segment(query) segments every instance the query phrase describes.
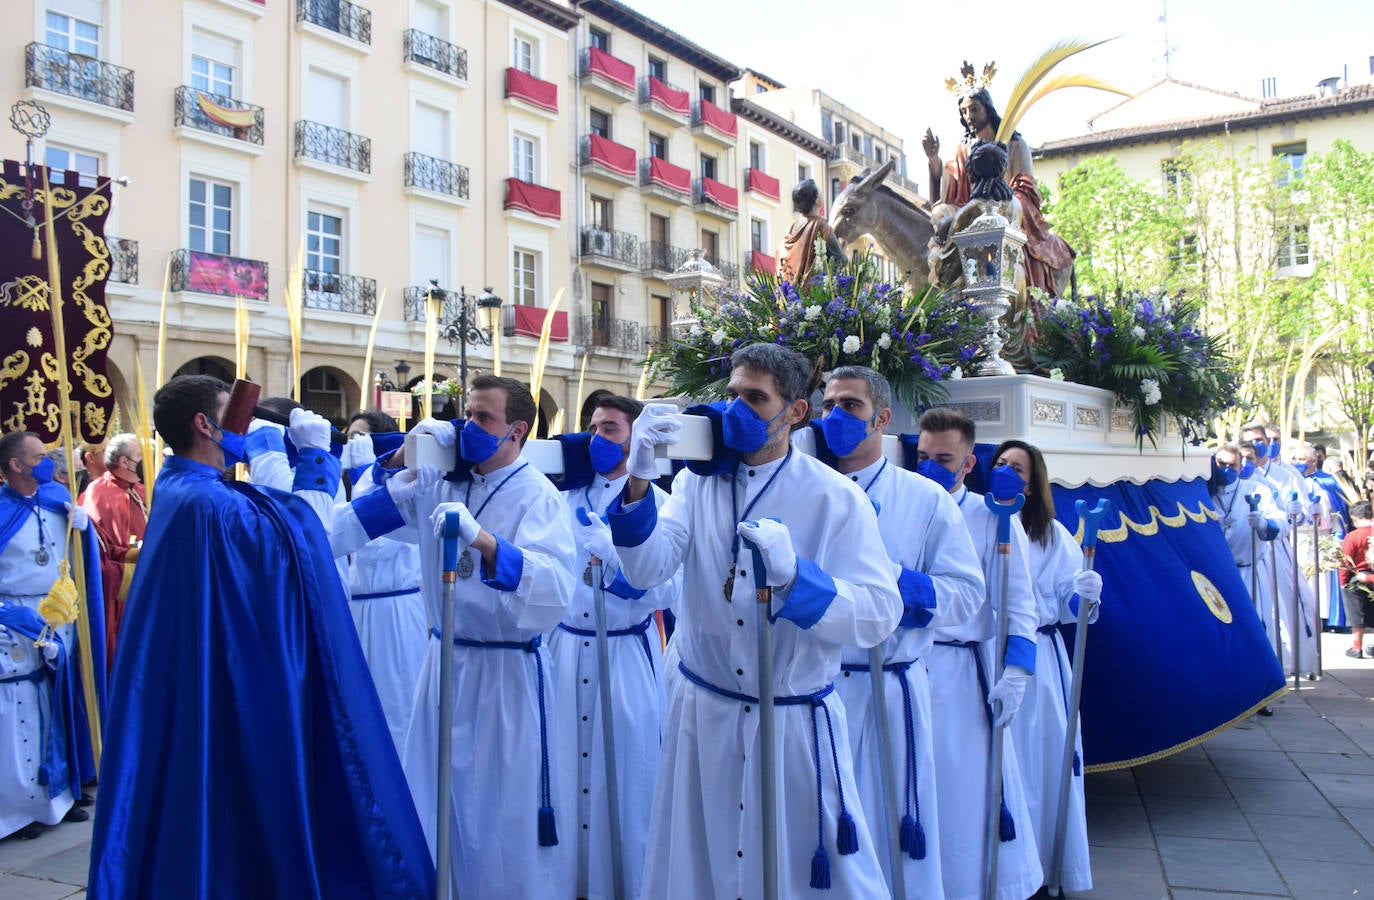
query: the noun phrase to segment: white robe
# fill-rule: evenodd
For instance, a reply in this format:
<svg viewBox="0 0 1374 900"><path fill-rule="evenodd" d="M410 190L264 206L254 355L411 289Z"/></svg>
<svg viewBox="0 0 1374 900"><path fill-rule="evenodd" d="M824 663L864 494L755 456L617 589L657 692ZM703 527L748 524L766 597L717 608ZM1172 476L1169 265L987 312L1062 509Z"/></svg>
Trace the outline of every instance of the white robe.
<svg viewBox="0 0 1374 900"><path fill-rule="evenodd" d="M739 520L774 517L787 525L798 560L809 560L833 580L834 593L818 620L806 629L779 617L772 628L775 697L810 695L826 689L839 674L842 647L876 645L894 630L902 610L871 503L859 488L814 458L793 450L788 457L760 466L741 465L729 476L699 477L684 469L641 543L625 547L625 524L649 502L648 497L611 519L625 575L633 585L661 584L683 566L684 585L674 640L680 663L711 685L749 696L758 696L758 630L751 554L741 541L738 554L731 548ZM645 898L757 897L762 884L759 736L757 704L727 698L682 676L671 682L644 881ZM844 705L832 692L820 707L777 705L775 747L778 776L778 882L783 897L879 898L887 890L854 778ZM841 856L836 845L840 805L834 769L838 768L845 806L857 826L858 852ZM819 841L826 846L832 889L813 891L809 879ZM794 585L773 595L775 613L796 594L800 601L815 595ZM724 583L733 562L739 568L731 594L725 597ZM819 826L817 754L823 807Z"/></svg>
<svg viewBox="0 0 1374 900"><path fill-rule="evenodd" d="M596 641L594 636L565 630L595 631L593 588L584 581L590 554L578 545L573 598L564 621L550 633L548 641L558 720L559 758L575 765L564 774L558 808L567 811L568 837L577 841L576 896L590 900L613 897L609 826ZM636 600L605 593L608 632L648 625L640 633L608 637L608 651L615 708L614 729L618 805L622 848L622 876L626 897L638 897L647 845L653 790L658 767L663 709L663 655L654 611L673 606L681 586L680 576L649 590ZM606 509L621 492L628 476L611 481L599 476L588 488L563 493L571 526L576 536L576 511L580 506L605 518ZM612 584L616 571L605 571L602 584ZM657 502L661 505L668 495L655 487Z"/></svg>
<svg viewBox="0 0 1374 900"><path fill-rule="evenodd" d="M1279 607L1281 648L1275 648L1285 673L1291 675L1294 671L1294 634L1298 634L1297 663L1301 673L1315 672L1318 632L1315 628L1315 599L1309 581L1302 576L1291 538L1292 529L1286 513L1293 492L1297 491L1305 510L1308 504L1304 480L1290 465L1273 460L1258 473L1270 487L1275 504L1284 517L1279 536L1271 545L1275 564L1272 569L1262 572L1260 577L1269 579L1272 592L1277 572L1276 595ZM1273 644L1273 606L1266 610L1266 626ZM1299 529L1311 522L1305 513L1297 517ZM1296 602L1294 588L1294 571L1298 573Z"/></svg>
<svg viewBox="0 0 1374 900"><path fill-rule="evenodd" d="M959 792L943 791L939 796L942 877L947 900L975 900L983 896L987 862L984 851L988 814L991 735L986 691L980 686L974 653L960 647L946 646L937 642L978 642L988 690L994 685L993 648L997 634L996 615L1008 614L1008 636L1019 636L1035 644L1037 616L1027 561L1027 542L1018 517L1012 519L1010 596L1003 605L996 549L996 518L984 505L983 497L960 486L954 493L981 564L990 601L962 625L935 629L936 644L925 656L931 687L933 728L937 776L942 784L960 784ZM1042 885L1043 874L1025 800L1014 740L1006 731L1003 740L1002 792L1016 829L1016 839L1000 843L997 900L1025 900Z"/></svg>
<svg viewBox="0 0 1374 900"><path fill-rule="evenodd" d="M888 822L883 782L897 797L897 819L910 815L920 826L927 842L924 860L900 854L906 897L916 898L940 897L943 891L940 858L939 778L935 764L930 709L930 683L921 659L933 644L935 627L959 625L971 618L986 601L982 571L960 511L951 496L928 479L881 460L848 476L863 489L877 506L879 529L896 577L904 567L931 576L936 602L929 624L919 627L901 627L880 646L884 666L912 664L903 671L884 671L885 700L894 773L884 778L881 772L882 757L868 651L846 647L841 658L847 668L837 682L837 693L845 703L856 782L885 875L891 880L891 852L899 840L899 822ZM903 681L910 696L911 730L909 746ZM955 783L950 789L960 793L963 787Z"/></svg>
<svg viewBox="0 0 1374 900"><path fill-rule="evenodd" d="M1211 497L1232 556L1266 634L1272 632L1273 586L1270 576L1269 557L1273 550L1273 542L1261 540L1248 521L1249 507L1245 497L1260 497L1257 508L1271 525L1281 533L1287 519L1274 503L1273 492L1267 481L1253 476L1249 479L1238 479L1235 484L1223 488Z"/></svg>

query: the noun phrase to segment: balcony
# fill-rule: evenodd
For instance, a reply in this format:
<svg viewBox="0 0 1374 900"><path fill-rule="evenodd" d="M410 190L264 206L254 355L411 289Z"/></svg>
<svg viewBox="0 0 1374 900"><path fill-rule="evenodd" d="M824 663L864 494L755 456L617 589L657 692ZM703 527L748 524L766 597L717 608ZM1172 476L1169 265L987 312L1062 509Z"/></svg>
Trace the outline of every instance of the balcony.
<svg viewBox="0 0 1374 900"><path fill-rule="evenodd" d="M466 204L469 199L470 176L468 167L416 152L409 152L404 157L404 185L406 194L426 196L446 202Z"/></svg>
<svg viewBox="0 0 1374 900"><path fill-rule="evenodd" d="M262 107L251 105L227 96L209 93L187 86L180 86L175 89L174 125L226 139L232 147L234 142L262 148L264 112Z"/></svg>
<svg viewBox="0 0 1374 900"><path fill-rule="evenodd" d="M139 246L136 240L107 236L106 242L110 258L110 270L107 281L128 284L137 284L139 280Z"/></svg>
<svg viewBox="0 0 1374 900"><path fill-rule="evenodd" d="M467 344L472 345L490 346L492 342L491 332L487 327L486 311L477 307L475 296L467 296L465 305L461 299L462 295L450 292L445 292L438 323L442 333L448 325L453 324L455 336L461 317L462 306L467 306ZM430 288L426 286L407 286L403 292L405 322L422 323L426 321L425 304Z"/></svg>
<svg viewBox="0 0 1374 900"><path fill-rule="evenodd" d="M721 257L703 253L702 258L707 261L719 271L728 281L731 285L739 285L740 267L733 263L725 260Z"/></svg>
<svg viewBox="0 0 1374 900"><path fill-rule="evenodd" d="M556 117L558 111L557 84L541 80L515 67L508 67L505 72L505 96L508 103L513 101L517 105L550 118Z"/></svg>
<svg viewBox="0 0 1374 900"><path fill-rule="evenodd" d="M688 122L691 112L690 96L687 92L674 87L652 76L643 76L639 82L638 98L641 112L654 115L673 125L682 125Z"/></svg>
<svg viewBox="0 0 1374 900"><path fill-rule="evenodd" d="M692 106L691 122L693 134L712 140L725 147L733 147L738 137L738 127L737 118L734 114L721 109L705 99L695 102Z"/></svg>
<svg viewBox="0 0 1374 900"><path fill-rule="evenodd" d="M504 206L504 210L522 213L541 219L557 221L561 219L561 195L559 191L514 178L506 178L507 190ZM550 224L548 221L539 224Z"/></svg>
<svg viewBox="0 0 1374 900"><path fill-rule="evenodd" d="M628 272L638 270L640 263L639 241L635 235L627 232L608 230L592 227L583 227L580 237L580 254L584 262Z"/></svg>
<svg viewBox="0 0 1374 900"><path fill-rule="evenodd" d="M669 344L678 337L683 329L679 326L658 324L641 326L640 332L643 348L651 349Z"/></svg>
<svg viewBox="0 0 1374 900"><path fill-rule="evenodd" d="M582 50L579 60L579 75L583 87L617 102L634 101L637 97L637 85L634 66L595 47L589 47Z"/></svg>
<svg viewBox="0 0 1374 900"><path fill-rule="evenodd" d="M403 37L403 58L407 64L412 64L422 71L436 73L449 80L466 83L468 78L468 55L466 50L430 34L412 28L405 31Z"/></svg>
<svg viewBox="0 0 1374 900"><path fill-rule="evenodd" d="M579 317L577 333L577 344L584 348L601 348L630 353L641 353L644 347L638 322L622 319L609 319L587 315Z"/></svg>
<svg viewBox="0 0 1374 900"><path fill-rule="evenodd" d="M371 12L365 8L344 0L297 0L297 22L315 26L361 44L371 46Z"/></svg>
<svg viewBox="0 0 1374 900"><path fill-rule="evenodd" d="M35 42L26 46L25 83L27 87L37 88L131 114L134 109L134 74L132 70L55 47Z"/></svg>
<svg viewBox="0 0 1374 900"><path fill-rule="evenodd" d="M830 155L830 160L849 164L857 169L867 168L876 169L882 164L846 143L834 147ZM899 173L895 168L884 178L884 183L914 197L920 197L920 190L916 183Z"/></svg>
<svg viewBox="0 0 1374 900"><path fill-rule="evenodd" d="M766 273L776 275L777 267L776 258L764 251L752 250L744 253L744 269L746 273L753 272Z"/></svg>
<svg viewBox="0 0 1374 900"><path fill-rule="evenodd" d="M781 187L779 179L768 175L759 168L750 167L745 169L744 180L746 191L776 202L780 200L781 194Z"/></svg>
<svg viewBox="0 0 1374 900"><path fill-rule="evenodd" d="M268 262L187 249L179 249L172 252L170 263L169 290L173 292L192 292L232 298L241 297L247 300L268 301Z"/></svg>
<svg viewBox="0 0 1374 900"><path fill-rule="evenodd" d="M295 123L294 156L297 160L311 160L363 174L370 174L371 154L371 140L340 129L314 122L302 120Z"/></svg>
<svg viewBox="0 0 1374 900"><path fill-rule="evenodd" d="M518 304L502 307L503 331L504 336L522 336L539 340L549 311L545 308ZM550 342L566 343L569 338L567 313L563 310L558 310L553 313L550 334Z"/></svg>
<svg viewBox="0 0 1374 900"><path fill-rule="evenodd" d="M376 305L376 279L308 269L303 272L303 307L313 309L367 315L374 315Z"/></svg>
<svg viewBox="0 0 1374 900"><path fill-rule="evenodd" d="M638 183L637 154L634 149L595 134L581 137L579 148L579 162L584 175L596 177L623 185L633 186Z"/></svg>
<svg viewBox="0 0 1374 900"><path fill-rule="evenodd" d="M711 178L704 177L693 180L693 204L698 211L727 221L735 221L738 217L738 190Z"/></svg>
<svg viewBox="0 0 1374 900"><path fill-rule="evenodd" d="M641 244L641 271L658 276L674 272L691 256L690 251L661 241L648 241Z"/></svg>
<svg viewBox="0 0 1374 900"><path fill-rule="evenodd" d="M690 199L692 188L692 180L690 170L673 165L664 160L654 157L639 160L640 184L642 191L665 199L680 203L686 202Z"/></svg>

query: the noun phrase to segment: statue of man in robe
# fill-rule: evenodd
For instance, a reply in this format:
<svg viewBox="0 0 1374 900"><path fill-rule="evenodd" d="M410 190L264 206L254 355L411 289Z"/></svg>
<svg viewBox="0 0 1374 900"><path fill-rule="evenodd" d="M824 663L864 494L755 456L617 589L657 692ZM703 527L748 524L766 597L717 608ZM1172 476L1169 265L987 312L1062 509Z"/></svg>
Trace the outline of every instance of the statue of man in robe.
<svg viewBox="0 0 1374 900"><path fill-rule="evenodd" d="M809 178L797 183L792 192L794 223L777 251L778 273L780 279L795 285L805 282L815 264L816 246L817 239L824 241L827 257L833 261L843 263L846 257L825 216L819 200L819 190L814 179Z"/></svg>

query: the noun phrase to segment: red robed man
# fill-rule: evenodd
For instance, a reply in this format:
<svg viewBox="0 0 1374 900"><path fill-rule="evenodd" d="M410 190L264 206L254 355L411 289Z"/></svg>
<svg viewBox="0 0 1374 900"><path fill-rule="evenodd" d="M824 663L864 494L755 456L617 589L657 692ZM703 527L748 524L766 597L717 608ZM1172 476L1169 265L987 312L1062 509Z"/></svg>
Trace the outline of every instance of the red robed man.
<svg viewBox="0 0 1374 900"><path fill-rule="evenodd" d="M147 507L142 478L142 448L134 434L120 434L111 438L106 445L104 457L105 472L89 484L82 498L82 504L95 528L100 546L106 622L106 663L112 667L119 623L123 612L129 580L146 528Z"/></svg>

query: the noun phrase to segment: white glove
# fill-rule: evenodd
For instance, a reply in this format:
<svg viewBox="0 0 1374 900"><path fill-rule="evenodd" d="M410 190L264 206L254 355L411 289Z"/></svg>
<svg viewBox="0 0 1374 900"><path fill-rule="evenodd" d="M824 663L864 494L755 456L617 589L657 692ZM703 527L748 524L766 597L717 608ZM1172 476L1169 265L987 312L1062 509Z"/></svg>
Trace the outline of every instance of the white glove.
<svg viewBox="0 0 1374 900"><path fill-rule="evenodd" d="M369 466L377 460L371 436L365 433L360 433L354 435L343 448L340 458L342 469L349 470L362 466Z"/></svg>
<svg viewBox="0 0 1374 900"><path fill-rule="evenodd" d="M790 532L786 526L774 519L763 519L758 521L747 520L737 525L737 534L747 543L757 548L763 561L768 585L777 588L786 587L794 581L797 575L797 558L791 542Z"/></svg>
<svg viewBox="0 0 1374 900"><path fill-rule="evenodd" d="M654 451L659 444L677 444L681 424L677 417L679 411L674 404L652 403L645 406L633 424L627 470L631 476L649 481L655 480L659 475Z"/></svg>
<svg viewBox="0 0 1374 900"><path fill-rule="evenodd" d="M1287 507L1287 512L1290 519L1300 519L1304 513L1304 505L1302 500L1296 497L1289 500Z"/></svg>
<svg viewBox="0 0 1374 900"><path fill-rule="evenodd" d="M1018 666L1007 666L1000 680L989 691L988 700L994 711L994 726L1003 726L1009 723L1021 706L1031 674Z"/></svg>
<svg viewBox="0 0 1374 900"><path fill-rule="evenodd" d="M421 466L418 470L404 469L386 481L386 487L393 501L398 507L412 500L416 495L429 492L436 486L443 475L433 466Z"/></svg>
<svg viewBox="0 0 1374 900"><path fill-rule="evenodd" d="M89 517L85 510L80 505L74 506L69 501L65 504L70 514L69 519L70 528L75 531L82 532L86 531L89 524Z"/></svg>
<svg viewBox="0 0 1374 900"><path fill-rule="evenodd" d="M298 450L310 449L328 451L330 447L330 422L315 412L298 408L291 411L288 433L292 442Z"/></svg>
<svg viewBox="0 0 1374 900"><path fill-rule="evenodd" d="M450 448L455 445L457 438L457 430L451 422L433 418L426 418L417 423L411 430L411 434L425 434L432 435L441 447Z"/></svg>
<svg viewBox="0 0 1374 900"><path fill-rule="evenodd" d="M257 418L253 418L250 422L246 434L251 434L258 430L263 428L274 429L284 435L286 431L285 427L273 422Z"/></svg>
<svg viewBox="0 0 1374 900"><path fill-rule="evenodd" d="M1259 531L1264 529L1267 524L1267 519L1260 510L1256 509L1248 512L1246 517L1248 523L1253 530Z"/></svg>
<svg viewBox="0 0 1374 900"><path fill-rule="evenodd" d="M462 546L471 545L482 531L481 526L462 502L445 502L437 505L431 515L430 519L433 526L435 537L442 539L447 513L456 512L460 515L459 534L459 540Z"/></svg>
<svg viewBox="0 0 1374 900"><path fill-rule="evenodd" d="M1102 577L1096 571L1084 569L1074 575L1073 584L1074 592L1078 595L1080 605L1086 604L1086 620L1091 623L1095 620L1101 600Z"/></svg>
<svg viewBox="0 0 1374 900"><path fill-rule="evenodd" d="M609 526L594 512L586 512L587 524L581 524L579 516L578 531L579 541L589 554L601 560L604 571L614 574L621 566Z"/></svg>

